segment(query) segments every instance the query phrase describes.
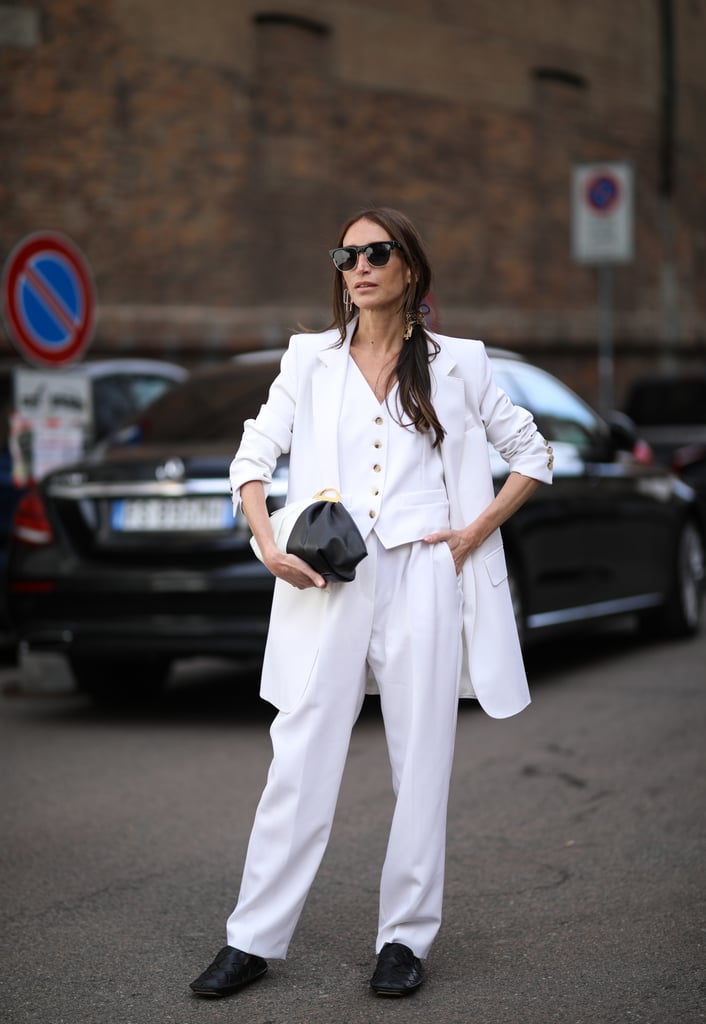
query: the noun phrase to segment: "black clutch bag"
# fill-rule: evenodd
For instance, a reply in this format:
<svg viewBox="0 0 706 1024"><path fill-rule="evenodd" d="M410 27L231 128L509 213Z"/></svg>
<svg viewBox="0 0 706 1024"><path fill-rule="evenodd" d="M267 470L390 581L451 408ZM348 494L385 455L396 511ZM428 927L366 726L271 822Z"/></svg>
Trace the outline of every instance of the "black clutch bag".
<svg viewBox="0 0 706 1024"><path fill-rule="evenodd" d="M350 514L342 503L338 491L334 488L326 488L315 495L313 500L293 503L275 511L270 517L275 541L281 550L298 556L329 581L347 582L354 580L357 565L368 553L362 536ZM257 557L262 558L259 548L253 536L250 543Z"/></svg>

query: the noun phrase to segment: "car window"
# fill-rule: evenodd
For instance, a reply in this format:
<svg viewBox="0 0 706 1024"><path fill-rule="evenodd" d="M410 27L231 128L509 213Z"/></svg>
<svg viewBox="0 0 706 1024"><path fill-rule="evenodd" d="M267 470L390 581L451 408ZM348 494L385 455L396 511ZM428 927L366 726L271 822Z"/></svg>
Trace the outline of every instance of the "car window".
<svg viewBox="0 0 706 1024"><path fill-rule="evenodd" d="M161 396L166 391L174 386L174 380L165 378L157 375L151 376L140 375L127 377L127 385L132 404L135 410L141 410Z"/></svg>
<svg viewBox="0 0 706 1024"><path fill-rule="evenodd" d="M165 392L174 386L174 381L158 375L143 375L115 374L97 378L93 381L94 399L94 431L95 439L101 439L117 429Z"/></svg>
<svg viewBox="0 0 706 1024"><path fill-rule="evenodd" d="M667 379L643 381L635 386L627 403L626 412L639 425L647 426L692 425L706 423L706 379L694 378Z"/></svg>
<svg viewBox="0 0 706 1024"><path fill-rule="evenodd" d="M540 431L548 440L574 445L579 452L586 456L594 456L605 448L607 433L602 422L585 403L558 379L538 368L520 361L499 360L493 364L494 376L497 382L515 403L527 408L534 416Z"/></svg>
<svg viewBox="0 0 706 1024"><path fill-rule="evenodd" d="M93 384L93 406L94 434L96 439L102 438L123 423L134 413L135 409L131 404L128 390L122 377L117 375L94 379Z"/></svg>
<svg viewBox="0 0 706 1024"><path fill-rule="evenodd" d="M277 373L277 366L258 366L238 367L230 366L195 375L165 394L136 419L137 436L129 439L157 443L220 441L232 442L239 438L244 420L255 416L266 398L269 386Z"/></svg>

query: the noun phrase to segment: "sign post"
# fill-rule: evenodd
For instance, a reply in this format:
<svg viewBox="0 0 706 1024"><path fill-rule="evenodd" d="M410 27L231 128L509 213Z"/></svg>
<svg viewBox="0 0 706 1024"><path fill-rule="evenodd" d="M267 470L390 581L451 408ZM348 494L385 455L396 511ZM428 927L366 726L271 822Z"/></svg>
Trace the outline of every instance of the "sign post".
<svg viewBox="0 0 706 1024"><path fill-rule="evenodd" d="M95 297L91 275L82 254L67 237L53 232L39 232L26 237L14 248L6 262L2 278L2 306L7 331L18 352L35 369L17 369L14 374L15 408L12 414L9 440L15 486L23 487L59 463L69 461L82 453L90 399L89 382L59 371L80 360L90 344L94 327Z"/></svg>
<svg viewBox="0 0 706 1024"><path fill-rule="evenodd" d="M5 264L2 282L3 313L8 332L17 350L28 362L46 367L65 366L80 359L91 342L94 328L95 298L91 276L84 258L73 242L59 233L41 232L26 237L15 247Z"/></svg>
<svg viewBox="0 0 706 1024"><path fill-rule="evenodd" d="M599 407L605 417L614 406L613 301L613 264L630 262L634 257L634 192L632 167L626 163L607 163L603 164L583 164L575 166L572 173L572 256L577 263L597 265L598 278L598 351Z"/></svg>

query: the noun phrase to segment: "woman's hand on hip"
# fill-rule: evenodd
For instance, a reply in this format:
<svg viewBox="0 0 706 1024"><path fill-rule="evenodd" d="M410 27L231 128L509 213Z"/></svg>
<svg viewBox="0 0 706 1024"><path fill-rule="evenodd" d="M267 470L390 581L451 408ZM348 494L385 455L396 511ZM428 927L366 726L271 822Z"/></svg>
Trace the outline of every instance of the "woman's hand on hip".
<svg viewBox="0 0 706 1024"><path fill-rule="evenodd" d="M467 557L477 546L468 536L468 531L448 529L431 534L423 538L424 543L433 544L445 542L448 546L453 558L457 576L461 571Z"/></svg>

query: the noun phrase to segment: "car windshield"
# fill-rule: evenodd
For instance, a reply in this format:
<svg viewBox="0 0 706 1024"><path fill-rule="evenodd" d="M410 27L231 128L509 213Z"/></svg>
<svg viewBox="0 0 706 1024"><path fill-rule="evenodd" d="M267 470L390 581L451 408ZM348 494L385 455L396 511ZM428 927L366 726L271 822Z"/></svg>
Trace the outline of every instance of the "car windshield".
<svg viewBox="0 0 706 1024"><path fill-rule="evenodd" d="M136 411L146 407L174 385L174 381L166 377L158 375L116 373L94 379L93 383L94 393L94 434L98 439L105 436L135 415Z"/></svg>
<svg viewBox="0 0 706 1024"><path fill-rule="evenodd" d="M113 443L133 443L137 441L157 443L220 441L231 441L239 436L244 420L255 416L266 397L269 385L277 374L277 366L235 366L231 364L197 373L161 397L134 421L134 425L122 431L113 439Z"/></svg>

